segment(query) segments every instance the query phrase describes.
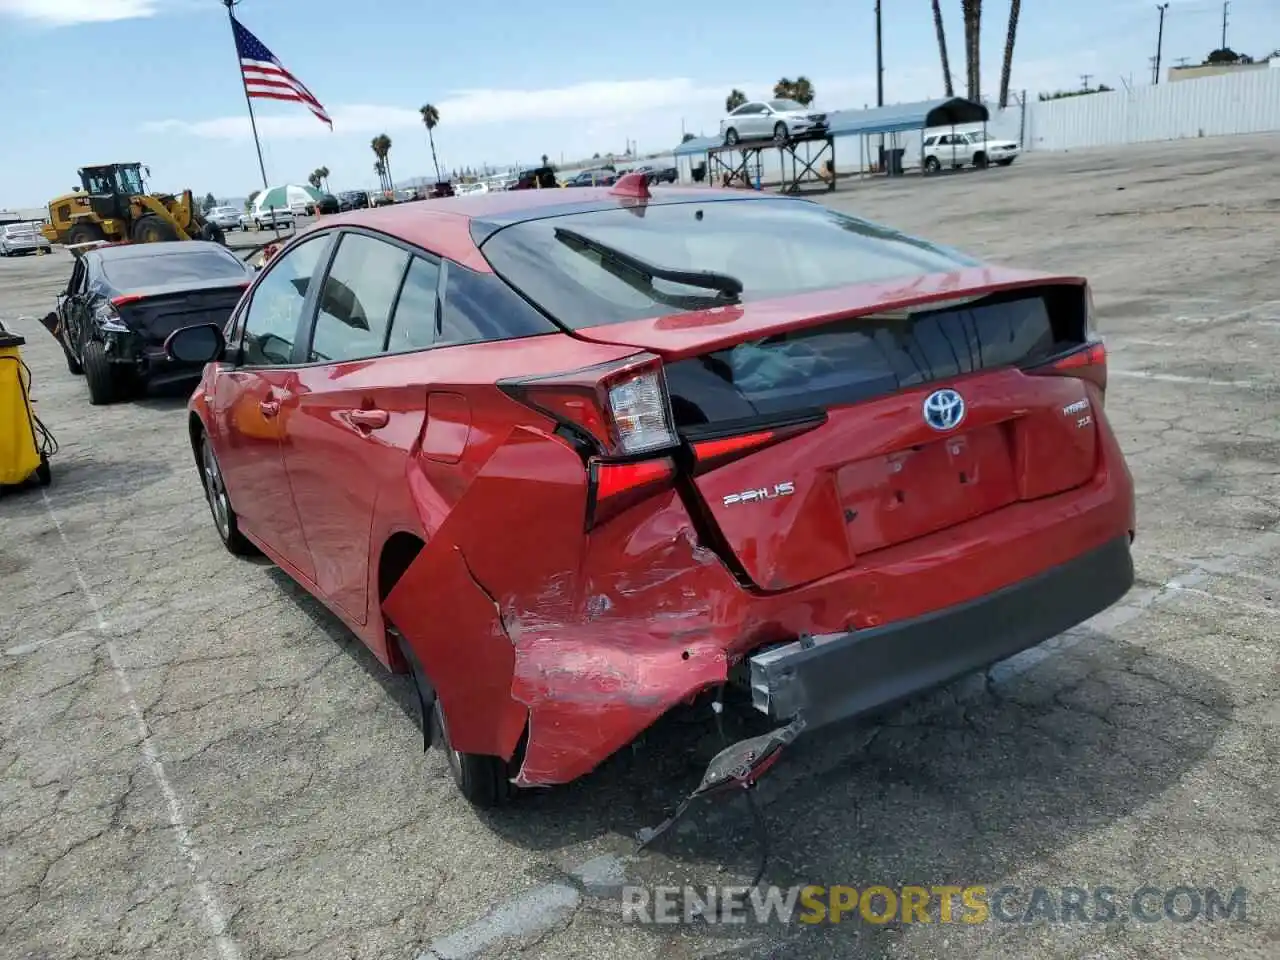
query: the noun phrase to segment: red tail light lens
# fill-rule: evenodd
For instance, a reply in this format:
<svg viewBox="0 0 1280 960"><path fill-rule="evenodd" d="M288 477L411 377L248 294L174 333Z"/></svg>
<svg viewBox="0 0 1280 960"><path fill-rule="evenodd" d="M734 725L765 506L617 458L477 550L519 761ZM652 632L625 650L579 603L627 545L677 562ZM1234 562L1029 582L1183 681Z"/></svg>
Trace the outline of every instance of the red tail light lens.
<svg viewBox="0 0 1280 960"><path fill-rule="evenodd" d="M591 529L662 490L670 488L676 473L674 461L668 457L624 463L612 463L596 459L591 460L588 511L586 527Z"/></svg>
<svg viewBox="0 0 1280 960"><path fill-rule="evenodd" d="M1107 382L1107 353L1104 343L1099 339L1095 339L1076 350L1048 363L1033 369L1028 372L1040 375L1050 375L1071 376L1086 380L1094 384L1105 393Z"/></svg>
<svg viewBox="0 0 1280 960"><path fill-rule="evenodd" d="M694 474L700 474L751 453L757 451L803 432L813 429L825 421L825 416L819 415L806 421L747 433L711 439L692 441L691 446L694 457Z"/></svg>
<svg viewBox="0 0 1280 960"><path fill-rule="evenodd" d="M143 299L142 295L133 294L135 295L122 295L112 298L110 302L116 307L123 306Z"/></svg>
<svg viewBox="0 0 1280 960"><path fill-rule="evenodd" d="M650 354L640 354L620 361L549 376L503 382L498 385L514 398L590 439L602 455L609 457L630 457L672 449L678 444L660 359Z"/></svg>

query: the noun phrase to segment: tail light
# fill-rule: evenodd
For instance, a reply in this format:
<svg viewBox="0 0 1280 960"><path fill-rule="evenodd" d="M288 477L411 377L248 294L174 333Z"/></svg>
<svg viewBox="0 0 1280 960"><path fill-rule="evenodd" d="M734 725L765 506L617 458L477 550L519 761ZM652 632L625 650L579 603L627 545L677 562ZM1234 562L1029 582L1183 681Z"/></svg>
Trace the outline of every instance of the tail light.
<svg viewBox="0 0 1280 960"><path fill-rule="evenodd" d="M587 529L660 490L669 488L676 475L674 456L680 441L675 431L661 360L652 354L642 353L622 360L559 374L499 382L500 388L521 403L551 418L566 432L590 448Z"/></svg>
<svg viewBox="0 0 1280 960"><path fill-rule="evenodd" d="M121 296L99 304L94 311L93 315L101 330L112 333L131 333L130 327L123 320L117 308L139 298L127 296Z"/></svg>
<svg viewBox="0 0 1280 960"><path fill-rule="evenodd" d="M1097 332L1094 309L1092 291L1086 287L1085 296L1085 342L1078 348L1028 372L1043 375L1053 375L1070 376L1086 380L1096 385L1105 397L1107 382L1107 352L1102 336Z"/></svg>

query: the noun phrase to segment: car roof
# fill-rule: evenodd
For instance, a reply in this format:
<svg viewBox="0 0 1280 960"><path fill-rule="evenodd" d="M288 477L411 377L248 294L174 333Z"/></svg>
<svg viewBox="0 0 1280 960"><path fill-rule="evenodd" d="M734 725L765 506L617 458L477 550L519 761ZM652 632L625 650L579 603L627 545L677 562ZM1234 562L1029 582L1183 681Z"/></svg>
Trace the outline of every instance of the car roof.
<svg viewBox="0 0 1280 960"><path fill-rule="evenodd" d="M612 194L612 187L587 187L567 191L557 188L468 194L330 215L307 231L345 226L355 226L385 233L463 264L488 272L487 263L480 257L472 229L474 223L484 236L511 224L556 216L635 207L637 200ZM674 187L662 190L648 201L648 205L667 205L675 203L777 200L776 195L762 196L753 192Z"/></svg>
<svg viewBox="0 0 1280 960"><path fill-rule="evenodd" d="M115 244L90 250L85 254L104 262L127 259L136 259L183 254L204 250L219 250L234 258L235 255L222 245L207 241L189 240L191 241L171 241L155 243Z"/></svg>

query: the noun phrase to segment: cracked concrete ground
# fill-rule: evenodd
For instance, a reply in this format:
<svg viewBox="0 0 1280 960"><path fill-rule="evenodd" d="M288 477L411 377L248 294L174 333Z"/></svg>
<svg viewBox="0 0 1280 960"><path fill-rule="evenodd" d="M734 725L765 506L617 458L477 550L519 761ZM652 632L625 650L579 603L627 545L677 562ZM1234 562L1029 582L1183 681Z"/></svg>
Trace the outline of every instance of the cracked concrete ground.
<svg viewBox="0 0 1280 960"><path fill-rule="evenodd" d="M618 957L1048 957L1053 958L1274 957L1280 946L1280 483L1280 269L1280 186L1273 174L1280 138L1234 138L1024 158L1008 170L849 187L822 201L1005 262L1088 275L1113 361L1107 408L1136 478L1139 499L1138 584L1122 604L1062 639L884 716L799 744L758 792L772 838L767 883L1068 886L1247 887L1246 922L1038 923L642 927L622 921L617 885L746 883L757 867L747 815L737 804L703 809L649 852L634 855L634 831L657 822L696 780L715 743L708 727L668 724L588 779L483 817L458 798L437 755L423 759L410 691L272 566L237 561L220 550L201 496L184 432L181 395L95 409L33 316L48 310L70 267L65 256L0 261L0 318L26 336L40 414L62 442L51 487L0 498L0 958L217 958Z"/></svg>

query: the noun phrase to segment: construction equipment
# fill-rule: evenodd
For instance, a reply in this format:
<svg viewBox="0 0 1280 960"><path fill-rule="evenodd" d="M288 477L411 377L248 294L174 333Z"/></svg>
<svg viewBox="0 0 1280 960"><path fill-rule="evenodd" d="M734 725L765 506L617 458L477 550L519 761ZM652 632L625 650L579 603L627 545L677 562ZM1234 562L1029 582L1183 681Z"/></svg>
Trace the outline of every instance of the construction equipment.
<svg viewBox="0 0 1280 960"><path fill-rule="evenodd" d="M142 176L150 170L137 163L118 163L80 168L81 186L71 193L56 198L48 204L48 223L40 229L49 242L76 244L95 241L152 242L196 239L226 243L222 229L204 218L196 208L191 191L186 189L180 196L148 192Z"/></svg>
<svg viewBox="0 0 1280 960"><path fill-rule="evenodd" d="M20 347L26 343L24 338L7 330L0 323L0 488L24 484L34 477L41 486L48 485L51 479L49 459L57 450L56 440L36 416L32 408L30 395L31 373L21 356Z"/></svg>

